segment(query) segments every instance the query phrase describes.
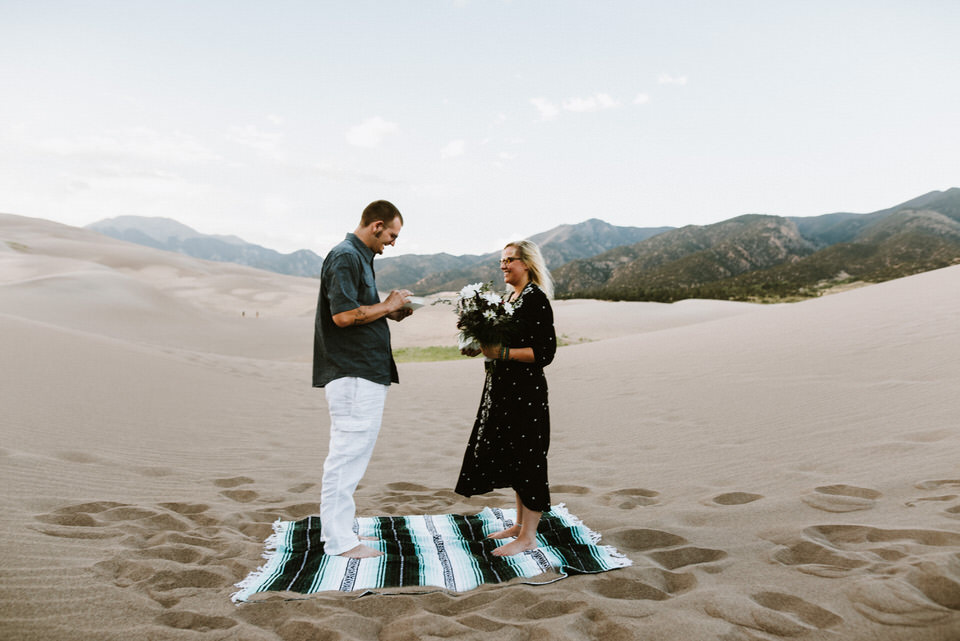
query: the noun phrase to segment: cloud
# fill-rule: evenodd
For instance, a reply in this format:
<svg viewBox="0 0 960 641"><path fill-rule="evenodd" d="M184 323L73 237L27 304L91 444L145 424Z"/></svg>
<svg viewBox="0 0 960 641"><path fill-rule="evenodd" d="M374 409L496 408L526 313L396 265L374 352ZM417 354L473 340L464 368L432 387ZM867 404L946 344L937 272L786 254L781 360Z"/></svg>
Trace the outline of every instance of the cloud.
<svg viewBox="0 0 960 641"><path fill-rule="evenodd" d="M220 160L219 155L201 143L191 137L181 133L168 134L142 127L130 127L69 138L64 137L41 139L28 144L35 150L50 154L68 157L116 158L137 159L143 161L182 164L194 164Z"/></svg>
<svg viewBox="0 0 960 641"><path fill-rule="evenodd" d="M282 134L265 132L252 125L247 125L243 127L233 127L228 131L227 138L230 141L243 146L249 147L270 156L277 158L281 156L279 152L279 146L283 136Z"/></svg>
<svg viewBox="0 0 960 641"><path fill-rule="evenodd" d="M562 100L559 105L544 98L533 98L529 100L538 110L542 120L552 120L563 111L578 113L594 112L621 107L622 103L609 94L601 92L587 97L572 97Z"/></svg>
<svg viewBox="0 0 960 641"><path fill-rule="evenodd" d="M458 140L451 141L451 142L441 149L441 159L451 158L460 156L465 153L465 140Z"/></svg>
<svg viewBox="0 0 960 641"><path fill-rule="evenodd" d="M550 120L556 117L560 111L558 107L549 101L543 98L533 98L529 101L536 107L540 114L542 120Z"/></svg>
<svg viewBox="0 0 960 641"><path fill-rule="evenodd" d="M646 104L650 102L650 96L644 93L640 93L633 99L633 104L638 105Z"/></svg>
<svg viewBox="0 0 960 641"><path fill-rule="evenodd" d="M386 136L400 132L399 126L395 123L385 120L379 116L375 116L366 120L360 124L353 127L347 131L346 136L347 142L351 145L368 148L375 148L379 146Z"/></svg>
<svg viewBox="0 0 960 641"><path fill-rule="evenodd" d="M665 85L663 84L676 85L683 86L687 84L687 76L673 76L667 73L662 73L658 78L658 84Z"/></svg>
<svg viewBox="0 0 960 641"><path fill-rule="evenodd" d="M599 93L595 95L587 98L574 97L564 100L562 104L563 109L572 112L591 112L614 108L621 106L619 101L612 98L609 94L603 93Z"/></svg>
<svg viewBox="0 0 960 641"><path fill-rule="evenodd" d="M402 181L386 177L382 175L371 173L361 170L357 170L352 167L338 163L324 161L313 166L312 170L321 176L339 183L346 182L354 182L363 184L380 185L403 185Z"/></svg>

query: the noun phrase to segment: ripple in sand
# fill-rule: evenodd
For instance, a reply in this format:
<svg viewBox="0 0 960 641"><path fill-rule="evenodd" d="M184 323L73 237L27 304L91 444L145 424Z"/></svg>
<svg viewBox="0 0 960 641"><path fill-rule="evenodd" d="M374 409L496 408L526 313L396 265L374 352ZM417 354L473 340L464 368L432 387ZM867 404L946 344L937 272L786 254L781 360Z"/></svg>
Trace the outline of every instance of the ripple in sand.
<svg viewBox="0 0 960 641"><path fill-rule="evenodd" d="M156 619L157 623L164 626L177 629L189 630L199 632L206 632L212 630L223 630L231 628L238 624L228 617L209 616L189 611L170 611L160 614Z"/></svg>
<svg viewBox="0 0 960 641"><path fill-rule="evenodd" d="M101 460L97 457L86 452L72 451L65 452L58 452L55 457L66 462L86 464L95 463Z"/></svg>

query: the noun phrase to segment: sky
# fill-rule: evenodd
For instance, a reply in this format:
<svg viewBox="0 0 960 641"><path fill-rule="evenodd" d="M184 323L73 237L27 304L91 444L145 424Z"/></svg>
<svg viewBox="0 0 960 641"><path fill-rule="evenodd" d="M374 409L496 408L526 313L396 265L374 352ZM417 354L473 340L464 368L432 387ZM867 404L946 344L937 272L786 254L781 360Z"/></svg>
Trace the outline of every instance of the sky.
<svg viewBox="0 0 960 641"><path fill-rule="evenodd" d="M305 247L323 255L357 225L361 210L372 200L390 199L405 216L398 243L385 254L480 254L553 227L598 218L616 225L643 227L705 225L748 213L801 216L881 210L933 190L960 186L960 6L955 0L609 0L113 0L0 0L0 211L78 226L121 215L169 217L208 234L227 234L286 253Z"/></svg>

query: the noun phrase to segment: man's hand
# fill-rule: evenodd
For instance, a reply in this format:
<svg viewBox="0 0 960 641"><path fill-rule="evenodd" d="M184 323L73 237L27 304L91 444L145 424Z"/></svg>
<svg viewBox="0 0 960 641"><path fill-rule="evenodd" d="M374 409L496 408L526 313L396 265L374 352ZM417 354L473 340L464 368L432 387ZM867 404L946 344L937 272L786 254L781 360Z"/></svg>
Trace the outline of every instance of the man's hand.
<svg viewBox="0 0 960 641"><path fill-rule="evenodd" d="M403 307L412 293L407 290L392 290L385 301L369 306L361 306L355 309L340 313L333 316L334 323L341 328L368 324L386 316L395 320L401 320L409 316L412 311Z"/></svg>
<svg viewBox="0 0 960 641"><path fill-rule="evenodd" d="M384 302L391 311L385 315L390 319L399 322L413 313L413 310L404 307L412 293L408 290L392 290Z"/></svg>
<svg viewBox="0 0 960 641"><path fill-rule="evenodd" d="M388 314L387 313L387 318L397 322L401 321L409 316L413 314L413 310L408 308L402 308Z"/></svg>
<svg viewBox="0 0 960 641"><path fill-rule="evenodd" d="M390 313L395 312L403 308L412 294L409 290L392 290L386 299L382 304L386 305Z"/></svg>

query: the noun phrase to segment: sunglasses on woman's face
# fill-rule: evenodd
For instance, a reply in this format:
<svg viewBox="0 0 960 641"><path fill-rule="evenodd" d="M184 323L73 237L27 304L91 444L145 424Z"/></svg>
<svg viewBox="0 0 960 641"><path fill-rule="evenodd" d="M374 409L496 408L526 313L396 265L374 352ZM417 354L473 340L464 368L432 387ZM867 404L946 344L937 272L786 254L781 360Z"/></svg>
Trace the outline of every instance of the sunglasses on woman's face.
<svg viewBox="0 0 960 641"><path fill-rule="evenodd" d="M500 260L499 263L501 267L504 266L508 265L514 261L519 260L521 259L518 257L507 257Z"/></svg>

